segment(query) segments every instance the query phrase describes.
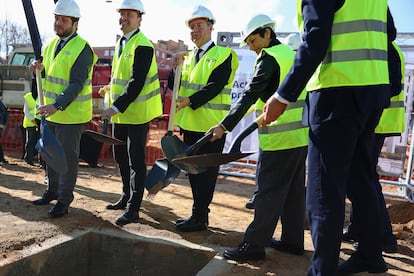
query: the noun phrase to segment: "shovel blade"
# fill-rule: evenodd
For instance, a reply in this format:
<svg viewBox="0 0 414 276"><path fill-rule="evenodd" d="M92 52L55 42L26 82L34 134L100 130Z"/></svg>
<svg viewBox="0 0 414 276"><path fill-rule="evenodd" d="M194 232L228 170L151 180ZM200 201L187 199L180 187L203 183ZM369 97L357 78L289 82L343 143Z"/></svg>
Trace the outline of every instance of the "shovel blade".
<svg viewBox="0 0 414 276"><path fill-rule="evenodd" d="M158 159L153 166L153 167L146 177L144 184L145 187L149 193L149 194L154 195L162 189L170 184L180 173L180 169L172 164L166 159Z"/></svg>
<svg viewBox="0 0 414 276"><path fill-rule="evenodd" d="M161 138L161 142L160 142L162 150L164 154L168 160L171 160L184 152L185 152L188 147L188 145L186 144L176 136L172 135L173 136L165 136Z"/></svg>
<svg viewBox="0 0 414 276"><path fill-rule="evenodd" d="M199 146L200 146L206 143L211 139L212 135L205 136L197 141L196 143L191 146L189 146L186 144L176 136L166 136L161 139L161 146L164 153L166 157L170 162L177 157L181 157L186 156L192 152L197 150ZM173 163L173 165L191 174L199 174L208 170L208 168L204 167L197 167L190 165L186 163Z"/></svg>
<svg viewBox="0 0 414 276"><path fill-rule="evenodd" d="M239 152L234 153L214 153L188 156L178 157L172 160L173 164L179 166L185 166L189 168L196 169L202 167L213 167L228 163L234 161L235 161L252 154L256 152L245 152L243 153Z"/></svg>
<svg viewBox="0 0 414 276"><path fill-rule="evenodd" d="M92 138L98 142L113 145L120 145L124 144L124 141L118 139L95 131L89 130L85 130L85 134L89 135Z"/></svg>
<svg viewBox="0 0 414 276"><path fill-rule="evenodd" d="M67 171L67 164L65 154L62 147L44 123L42 123L42 135L36 144L36 148L47 165L60 174L65 174Z"/></svg>

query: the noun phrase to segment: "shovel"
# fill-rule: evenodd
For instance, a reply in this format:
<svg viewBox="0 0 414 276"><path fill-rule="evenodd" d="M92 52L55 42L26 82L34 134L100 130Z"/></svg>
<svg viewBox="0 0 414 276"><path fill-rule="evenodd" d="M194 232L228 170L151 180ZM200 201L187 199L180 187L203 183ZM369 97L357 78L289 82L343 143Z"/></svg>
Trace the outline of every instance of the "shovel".
<svg viewBox="0 0 414 276"><path fill-rule="evenodd" d="M79 157L88 163L92 167L97 167L97 165L102 148L104 142L97 140L99 139L94 139L94 136L89 134L91 133L104 135L104 137L108 137L112 139L113 138L105 135L107 133L108 121L104 120L101 133L93 131L84 131L82 134L80 144L80 152Z"/></svg>
<svg viewBox="0 0 414 276"><path fill-rule="evenodd" d="M41 134L35 148L38 150L41 156L48 166L60 174L65 174L67 171L67 164L65 154L61 145L51 131L47 128L45 117L42 115L40 130ZM36 59L38 60L42 60L41 51L41 40L36 20L31 1L29 0L22 0L23 5L31 39ZM38 96L40 105L44 105L43 93L41 83L41 72L37 68L36 73L36 77Z"/></svg>
<svg viewBox="0 0 414 276"><path fill-rule="evenodd" d="M157 192L169 185L180 173L182 169L193 169L185 165L177 166L171 163L171 159L182 153L186 152L186 150L191 150L183 141L173 134L175 112L176 110L175 101L177 97L179 88L181 72L181 64L176 68L170 113L166 137L165 136L161 138L161 146L167 158L157 159L151 170L146 177L144 185L148 192L147 200L153 198ZM198 168L192 170L192 173L199 173L206 170L206 168Z"/></svg>
<svg viewBox="0 0 414 276"><path fill-rule="evenodd" d="M180 173L180 169L172 164L167 158L166 158L156 160L152 168L146 177L144 184L149 193L147 197L149 199L153 197L159 191L166 186L177 177ZM170 110L170 114L168 124L166 136L161 139L161 141L167 137L171 137L171 139L177 140L177 143L181 141L177 136L173 135L174 123L174 119L176 108L175 101L178 95L179 85L181 73L181 64L176 67L172 97Z"/></svg>
<svg viewBox="0 0 414 276"><path fill-rule="evenodd" d="M213 153L197 155L192 155L177 157L172 160L173 163L178 166L180 165L185 165L188 167L196 168L203 167L213 167L234 161L255 153L256 152L242 152L240 151L242 141L262 124L264 117L264 112L253 122L240 133L236 138L232 144L228 153Z"/></svg>
<svg viewBox="0 0 414 276"><path fill-rule="evenodd" d="M93 139L100 143L100 147L102 147L102 143L104 143L112 145L121 145L125 143L125 142L116 138L106 135L108 127L108 120L104 118L102 126L102 130L101 132L97 132L89 129L84 131L86 132L85 133Z"/></svg>
<svg viewBox="0 0 414 276"><path fill-rule="evenodd" d="M193 154L196 152L213 137L213 133L209 133L198 140L197 142L190 146L188 146L180 140L178 143L173 139L169 139L161 141L163 151L167 158L166 159L156 160L154 167L147 176L145 183L145 186L149 192L147 198L150 199L154 197L157 192L172 182L179 174L183 170L193 174L198 174L207 170L209 168L201 167L196 167L183 163L173 164L170 160L177 157L182 157ZM149 188L147 188L149 184L153 185Z"/></svg>

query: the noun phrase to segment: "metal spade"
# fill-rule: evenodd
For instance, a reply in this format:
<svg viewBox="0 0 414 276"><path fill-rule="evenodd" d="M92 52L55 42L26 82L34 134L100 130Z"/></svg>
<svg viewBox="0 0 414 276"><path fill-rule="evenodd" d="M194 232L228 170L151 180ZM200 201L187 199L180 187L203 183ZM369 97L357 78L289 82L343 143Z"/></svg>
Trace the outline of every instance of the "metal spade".
<svg viewBox="0 0 414 276"><path fill-rule="evenodd" d="M240 159L256 152L242 152L240 151L242 141L262 124L264 117L264 112L253 122L240 133L236 138L232 144L228 153L213 153L197 155L190 155L179 157L174 158L172 161L175 165L179 166L180 164L189 167L195 168L204 167L212 167L231 162Z"/></svg>

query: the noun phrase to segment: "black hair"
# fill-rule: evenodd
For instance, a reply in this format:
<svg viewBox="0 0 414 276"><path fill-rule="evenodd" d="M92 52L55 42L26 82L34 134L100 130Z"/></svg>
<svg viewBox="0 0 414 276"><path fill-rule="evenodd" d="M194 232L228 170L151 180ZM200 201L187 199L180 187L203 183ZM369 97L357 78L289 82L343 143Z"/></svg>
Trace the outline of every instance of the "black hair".
<svg viewBox="0 0 414 276"><path fill-rule="evenodd" d="M276 38L276 34L273 30L272 28L268 27L262 27L258 28L250 34L252 35L259 34L263 39L265 32L265 30L268 29L270 30L270 37L271 39L275 39Z"/></svg>

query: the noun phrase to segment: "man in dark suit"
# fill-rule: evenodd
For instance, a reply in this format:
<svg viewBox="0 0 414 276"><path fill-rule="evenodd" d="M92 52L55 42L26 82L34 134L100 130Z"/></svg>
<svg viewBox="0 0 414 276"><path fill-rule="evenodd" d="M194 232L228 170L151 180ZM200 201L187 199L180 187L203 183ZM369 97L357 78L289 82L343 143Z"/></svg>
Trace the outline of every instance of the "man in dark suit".
<svg viewBox="0 0 414 276"><path fill-rule="evenodd" d="M309 139L307 201L308 218L315 251L308 275L323 275L350 274L365 271L380 273L387 271L387 267L381 253L382 219L379 210L379 202L375 186L374 131L384 107L389 105L390 88L388 73L387 50L396 34L391 15L387 11L387 0L360 1L356 0L341 0L331 1L303 0L298 10L299 27L303 30L303 42L299 48L293 66L274 96L269 99L265 107L265 123L269 123L279 117L290 103L295 101L303 88L307 86L308 95L303 117L309 125ZM354 217L360 236L359 248L347 261L338 267L338 263L345 209L345 201L347 190L354 207L359 210Z"/></svg>
<svg viewBox="0 0 414 276"><path fill-rule="evenodd" d="M238 66L238 58L235 52L230 48L215 45L211 39L211 35L215 21L213 14L205 7L198 4L186 21L191 33L191 38L197 49L188 53L183 61L177 111L175 118L175 124L180 127L184 137L184 142L189 145L193 144L199 139L204 136L211 126L216 125L226 114L230 108L231 100L230 95L236 70ZM212 200L219 169L219 166L209 168L206 172L198 174L188 174L194 200L191 217L176 220L176 230L183 232L199 231L207 229L208 221L209 206ZM207 144L197 153L201 154L222 152L226 139L221 139L215 142Z"/></svg>

